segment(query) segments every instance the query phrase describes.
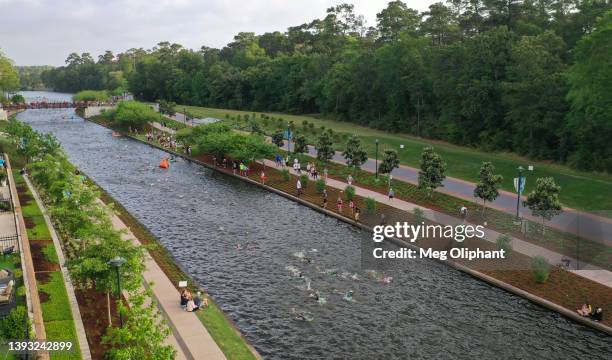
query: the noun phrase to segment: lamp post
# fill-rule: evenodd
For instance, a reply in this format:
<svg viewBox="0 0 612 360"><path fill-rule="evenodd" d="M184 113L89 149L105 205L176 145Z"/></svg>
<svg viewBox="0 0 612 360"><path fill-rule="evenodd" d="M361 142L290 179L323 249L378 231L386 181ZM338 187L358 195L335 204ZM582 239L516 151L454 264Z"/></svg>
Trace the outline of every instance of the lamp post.
<svg viewBox="0 0 612 360"><path fill-rule="evenodd" d="M287 152L290 153L290 149L291 135L290 123L288 121L287 126Z"/></svg>
<svg viewBox="0 0 612 360"><path fill-rule="evenodd" d="M377 138L375 141L376 150L375 151L375 175L376 179L378 179L378 155L379 141Z"/></svg>
<svg viewBox="0 0 612 360"><path fill-rule="evenodd" d="M117 289L117 298L120 302L121 296L121 290L120 275L119 270L122 265L126 263L126 259L123 258L119 256L117 256L106 263L109 265L114 267L116 271ZM120 311L119 313L120 319L120 324L122 328L123 326L123 321L122 316Z"/></svg>
<svg viewBox="0 0 612 360"><path fill-rule="evenodd" d="M519 214L520 200L522 184L522 173L525 169L521 166L520 165L517 169L518 173L517 188L517 198L516 217L517 221L521 220Z"/></svg>

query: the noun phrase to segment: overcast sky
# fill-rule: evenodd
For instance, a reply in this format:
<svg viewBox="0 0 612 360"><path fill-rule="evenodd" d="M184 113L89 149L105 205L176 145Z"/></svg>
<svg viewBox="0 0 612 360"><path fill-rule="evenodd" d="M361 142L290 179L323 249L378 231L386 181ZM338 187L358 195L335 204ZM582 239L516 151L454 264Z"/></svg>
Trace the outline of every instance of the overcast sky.
<svg viewBox="0 0 612 360"><path fill-rule="evenodd" d="M376 13L383 9L390 0L172 0L0 0L0 49L18 65L62 65L70 52L89 52L95 57L108 48L116 53L135 47L151 48L161 41L177 42L189 48L199 49L203 45L211 47L221 47L231 41L234 35L241 31L249 31L259 34L269 31L285 31L288 27L308 22L316 18L323 18L328 7L344 2L354 3L356 14L364 14L368 25L375 25ZM406 0L407 6L423 11L435 0Z"/></svg>

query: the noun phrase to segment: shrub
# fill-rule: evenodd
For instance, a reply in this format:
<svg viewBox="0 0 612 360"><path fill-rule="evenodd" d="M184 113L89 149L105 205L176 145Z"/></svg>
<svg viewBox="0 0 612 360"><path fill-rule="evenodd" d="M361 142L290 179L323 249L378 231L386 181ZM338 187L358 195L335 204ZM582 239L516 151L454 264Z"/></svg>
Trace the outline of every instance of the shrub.
<svg viewBox="0 0 612 360"><path fill-rule="evenodd" d="M290 174L288 169L282 169L281 172L282 177L284 181L289 181L290 179Z"/></svg>
<svg viewBox="0 0 612 360"><path fill-rule="evenodd" d="M369 197L365 199L366 212L369 214L373 214L376 210L376 206L377 204L374 198L370 197Z"/></svg>
<svg viewBox="0 0 612 360"><path fill-rule="evenodd" d="M497 248L500 250L504 250L507 257L511 254L513 250L511 241L511 237L507 235L501 235L497 238L496 242Z"/></svg>
<svg viewBox="0 0 612 360"><path fill-rule="evenodd" d="M354 199L355 195L355 187L351 186L352 185L347 185L344 190L346 199L349 200L349 201Z"/></svg>
<svg viewBox="0 0 612 360"><path fill-rule="evenodd" d="M11 97L11 102L15 104L24 104L26 101L24 97L20 94L16 94Z"/></svg>
<svg viewBox="0 0 612 360"><path fill-rule="evenodd" d="M18 306L11 311L8 315L0 320L0 338L5 339L24 339L26 331L26 325L28 328L28 332L30 332L30 322L26 310L24 306Z"/></svg>
<svg viewBox="0 0 612 360"><path fill-rule="evenodd" d="M158 121L161 116L146 104L134 101L121 101L118 105L113 115L113 121L118 125L124 127L130 126L141 127L150 121Z"/></svg>
<svg viewBox="0 0 612 360"><path fill-rule="evenodd" d="M299 178L303 188L306 188L308 184L309 180L309 179L308 175L301 175Z"/></svg>
<svg viewBox="0 0 612 360"><path fill-rule="evenodd" d="M424 212L421 208L415 208L413 211L413 213L415 224L420 224L424 222L425 221Z"/></svg>
<svg viewBox="0 0 612 360"><path fill-rule="evenodd" d="M106 101L110 98L109 97L108 93L105 91L83 90L73 95L73 100L76 101Z"/></svg>
<svg viewBox="0 0 612 360"><path fill-rule="evenodd" d="M543 284L548 280L550 272L550 265L547 260L547 259L541 256L537 256L532 259L531 266L534 279L537 283Z"/></svg>
<svg viewBox="0 0 612 360"><path fill-rule="evenodd" d="M226 113L225 116L226 119L230 119L230 115Z"/></svg>
<svg viewBox="0 0 612 360"><path fill-rule="evenodd" d="M325 189L326 185L324 180L322 179L318 179L316 182L316 189L317 193L323 193L323 192Z"/></svg>

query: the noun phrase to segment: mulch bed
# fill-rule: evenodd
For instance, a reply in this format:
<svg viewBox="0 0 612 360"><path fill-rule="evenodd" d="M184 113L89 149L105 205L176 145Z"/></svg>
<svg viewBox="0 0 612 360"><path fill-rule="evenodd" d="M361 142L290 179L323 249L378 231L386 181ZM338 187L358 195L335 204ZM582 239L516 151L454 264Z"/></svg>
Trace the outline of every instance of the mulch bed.
<svg viewBox="0 0 612 360"><path fill-rule="evenodd" d="M24 217L24 223L27 229L31 229L35 227L35 225L34 221L32 217Z"/></svg>
<svg viewBox="0 0 612 360"><path fill-rule="evenodd" d="M18 185L17 188L18 196L21 206L24 206L29 202L33 200L33 197L27 193L27 187L23 185Z"/></svg>
<svg viewBox="0 0 612 360"><path fill-rule="evenodd" d="M44 284L49 282L52 271L49 272L35 272L35 277L37 281L37 283Z"/></svg>
<svg viewBox="0 0 612 360"><path fill-rule="evenodd" d="M34 268L34 272L45 271L56 271L60 270L59 264L53 263L48 261L43 251L45 247L49 245L53 247L53 242L50 240L38 240L36 241L31 241L30 246Z"/></svg>
<svg viewBox="0 0 612 360"><path fill-rule="evenodd" d="M104 353L109 350L109 346L102 344L102 338L106 333L108 325L108 318L107 297L105 293L101 293L93 289L85 290L75 289L75 292L86 334L92 357L92 359L104 359ZM114 298L111 294L111 319L113 326L119 326L119 318L116 303Z"/></svg>

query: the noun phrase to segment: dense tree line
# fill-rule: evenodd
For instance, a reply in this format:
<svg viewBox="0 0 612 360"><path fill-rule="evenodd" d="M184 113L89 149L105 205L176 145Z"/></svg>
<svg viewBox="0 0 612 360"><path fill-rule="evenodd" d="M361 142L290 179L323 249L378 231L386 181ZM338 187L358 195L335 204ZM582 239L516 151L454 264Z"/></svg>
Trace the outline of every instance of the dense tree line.
<svg viewBox="0 0 612 360"><path fill-rule="evenodd" d="M329 8L325 17L287 30L262 34L240 33L223 49L203 47L198 50L185 49L181 45L164 42L150 50L132 49L115 57L109 51L95 62L89 54L70 54L66 66L45 74L45 82L61 90L112 89L126 79L130 90L141 99L152 101L163 99L177 103L248 110L300 113L321 113L338 119L392 131L400 131L494 151L510 151L535 158L552 160L588 170L612 171L612 155L605 143L612 135L610 103L611 15L603 16L612 6L609 0L448 0L446 4L436 2L425 12L418 12L400 1L393 1L377 15L376 26L367 27L362 16L355 15L352 5L344 4ZM590 83L593 76L602 80L597 84Z"/></svg>
<svg viewBox="0 0 612 360"><path fill-rule="evenodd" d="M42 80L41 75L43 71L50 70L54 68L51 66L15 66L16 70L18 74L19 80L19 90L45 90L45 85Z"/></svg>

